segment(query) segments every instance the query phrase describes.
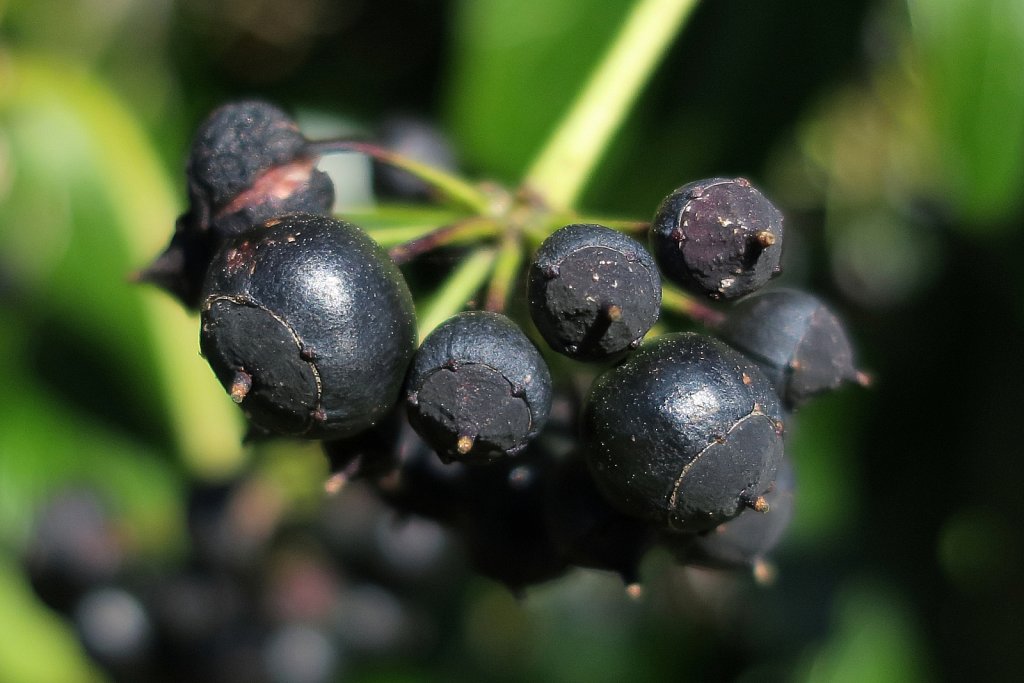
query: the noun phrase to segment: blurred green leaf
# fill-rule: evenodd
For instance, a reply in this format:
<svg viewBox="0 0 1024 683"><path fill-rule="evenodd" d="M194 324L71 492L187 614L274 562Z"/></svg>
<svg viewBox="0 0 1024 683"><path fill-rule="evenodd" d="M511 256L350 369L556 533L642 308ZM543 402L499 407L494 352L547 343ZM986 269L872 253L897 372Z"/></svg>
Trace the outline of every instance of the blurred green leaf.
<svg viewBox="0 0 1024 683"><path fill-rule="evenodd" d="M564 114L633 2L618 0L463 0L456 7L451 78L446 82L448 118L468 166L482 168L506 182L515 181Z"/></svg>
<svg viewBox="0 0 1024 683"><path fill-rule="evenodd" d="M36 600L20 572L0 557L0 634L0 680L16 683L83 683L103 680L99 673L88 664L73 633L67 624L41 606Z"/></svg>
<svg viewBox="0 0 1024 683"><path fill-rule="evenodd" d="M1024 203L1020 189L1024 175L1024 5L1019 0L908 0L914 41L929 113L936 136L935 143L942 159L949 200L974 227L993 228L1003 225Z"/></svg>
<svg viewBox="0 0 1024 683"><path fill-rule="evenodd" d="M11 142L14 182L10 200L0 206L0 244L3 262L24 289L39 293L28 305L30 316L54 322L53 331L78 329L114 359L122 383L134 400L164 418L177 451L198 473L221 474L237 467L242 457L237 412L224 397L212 374L197 357L197 322L164 294L128 283L128 276L156 255L169 239L178 207L171 183L138 122L101 81L65 62L12 56L0 92L0 115Z"/></svg>
<svg viewBox="0 0 1024 683"><path fill-rule="evenodd" d="M794 519L786 542L812 549L816 552L829 553L829 545L843 543L842 533L852 526L858 515L858 506L862 498L861 474L857 457L860 447L858 443L858 428L863 412L862 403L855 394L857 388L846 388L840 393L820 397L800 410L787 424L787 455L793 459L797 483Z"/></svg>
<svg viewBox="0 0 1024 683"><path fill-rule="evenodd" d="M923 647L922 636L906 605L887 588L867 585L854 585L848 586L835 602L833 634L812 658L805 675L798 677L810 683L913 683L929 680L927 656Z"/></svg>

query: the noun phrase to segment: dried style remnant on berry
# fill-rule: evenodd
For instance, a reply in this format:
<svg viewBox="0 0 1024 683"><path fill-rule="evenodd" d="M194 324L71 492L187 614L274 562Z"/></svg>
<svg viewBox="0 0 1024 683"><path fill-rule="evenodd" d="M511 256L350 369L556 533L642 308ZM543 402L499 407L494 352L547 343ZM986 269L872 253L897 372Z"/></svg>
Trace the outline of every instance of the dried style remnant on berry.
<svg viewBox="0 0 1024 683"><path fill-rule="evenodd" d="M589 224L577 224L564 227L549 236L541 246L529 270L528 289L531 316L545 340L555 351L579 360L594 360L615 356L636 346L658 319L661 301L661 281L653 259L643 246L631 238L607 227Z"/></svg>
<svg viewBox="0 0 1024 683"><path fill-rule="evenodd" d="M409 420L416 430L446 460L462 459L485 460L518 453L540 430L546 421L551 401L551 379L548 369L536 347L512 321L503 315L484 311L467 311L454 316L440 325L424 340L412 363L406 385Z"/></svg>
<svg viewBox="0 0 1024 683"><path fill-rule="evenodd" d="M334 201L334 189L330 177L315 168L319 157L309 152L307 142L292 119L275 105L253 100L226 104L213 111L200 127L192 143L186 172L189 189L189 209L177 220L175 232L168 247L141 275L142 279L163 287L176 296L188 307L196 308L203 276L211 258L222 240L242 233L270 219L290 213L328 213Z"/></svg>
<svg viewBox="0 0 1024 683"><path fill-rule="evenodd" d="M781 407L770 384L755 364L716 339L692 333L673 333L658 338L642 347L624 363L603 374L593 383L584 408L584 439L591 471L601 492L622 511L657 523L666 529L696 532L706 530L739 514L746 507L763 508L763 495L769 488L783 454Z"/></svg>
<svg viewBox="0 0 1024 683"><path fill-rule="evenodd" d="M745 511L737 517L707 532L695 535L681 534L662 534L661 543L670 550L679 562L714 569L753 569L760 580L771 575L766 557L779 544L792 519L794 502L795 480L792 464L788 459L784 459L780 467L774 485L763 495L769 508L762 514L752 511Z"/></svg>
<svg viewBox="0 0 1024 683"><path fill-rule="evenodd" d="M313 438L348 437L379 422L397 401L404 374L415 347L415 319L411 297L402 275L384 251L355 225L320 216L296 214L273 220L256 230L225 242L214 258L203 289L201 349L228 393L245 411L254 425L275 434L298 435Z"/></svg>
<svg viewBox="0 0 1024 683"><path fill-rule="evenodd" d="M650 237L652 250L664 277L692 292L714 299L733 299L755 291L781 272L780 264L783 235L782 213L745 179L714 178L694 182L677 189L662 202L652 223Z"/></svg>
<svg viewBox="0 0 1024 683"><path fill-rule="evenodd" d="M722 339L756 361L771 381L788 409L795 409L817 394L838 388L845 382L867 383L867 378L854 367L852 348L844 328L836 316L816 296L796 290L781 289L760 293L737 303L720 329Z"/></svg>

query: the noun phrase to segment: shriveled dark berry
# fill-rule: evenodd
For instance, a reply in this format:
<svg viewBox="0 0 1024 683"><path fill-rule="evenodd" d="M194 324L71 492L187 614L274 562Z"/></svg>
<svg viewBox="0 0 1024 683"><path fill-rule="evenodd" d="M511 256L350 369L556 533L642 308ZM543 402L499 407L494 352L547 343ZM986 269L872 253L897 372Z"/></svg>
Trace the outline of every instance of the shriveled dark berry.
<svg viewBox="0 0 1024 683"><path fill-rule="evenodd" d="M709 531L698 535L664 534L661 543L671 551L679 562L714 569L760 569L764 575L767 555L778 545L792 519L795 482L792 465L788 459L784 459L780 467L774 485L763 495L769 508L763 513L749 510Z"/></svg>
<svg viewBox="0 0 1024 683"><path fill-rule="evenodd" d="M193 141L187 167L191 199L207 203L211 214L211 223L215 224L225 217L263 204L280 205L298 192L305 201L290 210L311 212L326 211L333 201L333 188L325 173L316 170L317 157L307 153L307 141L292 118L279 108L267 102L256 100L228 103L213 111L199 128ZM220 230L225 234L234 234L239 230Z"/></svg>
<svg viewBox="0 0 1024 683"><path fill-rule="evenodd" d="M450 318L435 329L423 342L412 363L406 385L409 421L418 433L446 460L487 460L520 452L546 423L551 401L551 377L543 358L528 337L505 315L484 311L466 311Z"/></svg>
<svg viewBox="0 0 1024 683"><path fill-rule="evenodd" d="M664 277L694 293L714 299L734 299L755 291L781 272L780 262L783 238L783 218L781 212L745 179L712 178L691 183L677 189L664 200L658 209L651 227L650 239L652 251Z"/></svg>
<svg viewBox="0 0 1024 683"><path fill-rule="evenodd" d="M549 534L561 553L574 565L617 572L628 585L638 581L638 568L641 560L653 541L653 528L646 522L624 514L612 506L598 490L584 458L577 453L558 463L548 482L545 499L545 512Z"/></svg>
<svg viewBox="0 0 1024 683"><path fill-rule="evenodd" d="M213 111L201 125L193 141L187 165L189 208L177 221L174 235L165 251L141 273L140 279L161 286L191 308L198 307L202 281L211 258L222 240L242 233L270 219L290 213L328 213L334 202L334 188L329 176L317 169L318 155L310 152L307 142L292 119L278 107L264 101L248 100L224 105Z"/></svg>
<svg viewBox="0 0 1024 683"><path fill-rule="evenodd" d="M531 316L542 336L555 351L579 360L595 360L618 355L637 345L658 319L661 301L661 281L654 260L642 245L624 234L603 226L591 224L572 224L559 229L544 241L530 267L528 279L528 293Z"/></svg>
<svg viewBox="0 0 1024 683"><path fill-rule="evenodd" d="M837 388L845 382L866 383L866 378L853 366L853 351L843 325L821 300L808 293L790 288L762 292L736 303L719 331L725 341L756 361L774 385L787 408L795 409L817 394Z"/></svg>
<svg viewBox="0 0 1024 683"><path fill-rule="evenodd" d="M415 319L411 296L402 275L384 251L355 225L322 216L295 214L272 220L256 230L225 241L213 260L203 289L201 349L222 384L255 425L274 434L337 439L355 434L379 422L397 402L404 374L415 347Z"/></svg>
<svg viewBox="0 0 1024 683"><path fill-rule="evenodd" d="M584 407L583 435L590 468L599 489L618 509L672 530L696 532L706 530L739 514L746 507L762 507L762 496L770 487L783 453L781 410L775 391L757 366L719 340L693 333L666 334L645 345L622 364L602 374L593 384Z"/></svg>

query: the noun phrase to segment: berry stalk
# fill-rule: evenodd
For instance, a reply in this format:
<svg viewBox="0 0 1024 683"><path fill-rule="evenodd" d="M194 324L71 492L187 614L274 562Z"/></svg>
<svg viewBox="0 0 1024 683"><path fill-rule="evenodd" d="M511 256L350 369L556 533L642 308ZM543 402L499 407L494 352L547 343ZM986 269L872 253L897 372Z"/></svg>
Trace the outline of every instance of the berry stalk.
<svg viewBox="0 0 1024 683"><path fill-rule="evenodd" d="M452 273L434 296L419 309L419 334L422 341L433 329L456 313L460 311L482 286L491 272L496 258L496 250L488 248L481 248L465 259L457 269Z"/></svg>
<svg viewBox="0 0 1024 683"><path fill-rule="evenodd" d="M724 314L700 302L694 297L668 285L663 284L662 293L662 307L666 309L682 315L713 329L721 325L725 319Z"/></svg>
<svg viewBox="0 0 1024 683"><path fill-rule="evenodd" d="M478 241L496 236L500 228L500 224L495 220L483 217L471 217L449 225L445 225L415 239L396 245L389 250L389 255L397 264L402 265L425 253L444 246L450 246Z"/></svg>
<svg viewBox="0 0 1024 683"><path fill-rule="evenodd" d="M458 176L371 143L342 139L310 142L307 146L307 152L311 154L323 154L333 152L354 152L364 154L396 168L402 169L438 190L442 195L478 214L484 215L492 213L492 200L488 195L477 187Z"/></svg>
<svg viewBox="0 0 1024 683"><path fill-rule="evenodd" d="M509 296L513 288L523 260L523 241L511 232L502 241L484 306L486 310L494 312L504 312Z"/></svg>

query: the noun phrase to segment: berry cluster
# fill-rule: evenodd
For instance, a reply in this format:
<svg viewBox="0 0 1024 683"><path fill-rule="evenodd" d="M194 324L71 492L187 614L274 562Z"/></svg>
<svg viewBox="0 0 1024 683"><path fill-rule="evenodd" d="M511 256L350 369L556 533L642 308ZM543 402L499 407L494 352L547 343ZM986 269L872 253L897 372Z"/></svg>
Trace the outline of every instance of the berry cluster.
<svg viewBox="0 0 1024 683"><path fill-rule="evenodd" d="M782 214L746 179L716 178L689 183L668 195L649 224L571 220L543 205L543 188L502 196L462 224L446 225L387 252L355 224L327 215L334 188L315 163L326 152L360 151L417 175L416 197L436 197L441 173L374 145L342 141L309 142L283 111L263 102L228 104L212 114L195 137L188 164L190 208L179 220L169 247L143 275L200 313L202 354L257 434L320 439L333 469L332 486L359 475L396 509L431 517L457 530L479 570L517 589L556 576L571 565L612 569L632 583L646 549L660 543L683 563L722 567L760 567L787 524L793 492L792 466L784 456L785 422L806 399L848 381L863 382L841 323L811 294L785 288L756 292L779 273L784 234ZM502 245L483 310L454 310L418 343L413 299L399 266L426 252L474 242ZM659 319L663 307L683 313L712 331L669 331ZM497 227L491 233L464 229L480 224ZM650 252L636 237L648 232ZM546 349L530 339L535 328Z"/></svg>

